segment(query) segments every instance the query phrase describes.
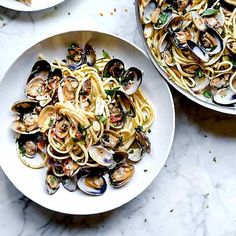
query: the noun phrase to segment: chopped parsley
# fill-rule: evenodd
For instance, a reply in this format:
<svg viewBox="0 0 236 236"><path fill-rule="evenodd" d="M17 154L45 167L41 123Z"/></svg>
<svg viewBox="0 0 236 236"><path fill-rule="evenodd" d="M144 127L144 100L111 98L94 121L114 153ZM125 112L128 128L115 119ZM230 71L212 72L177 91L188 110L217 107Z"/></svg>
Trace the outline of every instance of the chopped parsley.
<svg viewBox="0 0 236 236"><path fill-rule="evenodd" d="M109 53L104 50L102 50L103 56L103 58L108 59L110 58L110 55L108 54Z"/></svg>
<svg viewBox="0 0 236 236"><path fill-rule="evenodd" d="M148 133L151 133L151 129L148 129Z"/></svg>
<svg viewBox="0 0 236 236"><path fill-rule="evenodd" d="M106 117L102 115L97 115L98 120L102 123L105 124L107 123L107 117Z"/></svg>
<svg viewBox="0 0 236 236"><path fill-rule="evenodd" d="M162 13L161 13L158 20L158 24L161 25L165 24L167 22L168 18L168 13L164 12Z"/></svg>
<svg viewBox="0 0 236 236"><path fill-rule="evenodd" d="M78 138L74 137L72 137L72 139L74 142L78 142L80 140Z"/></svg>
<svg viewBox="0 0 236 236"><path fill-rule="evenodd" d="M119 89L121 87L114 87L116 88L105 90L105 92L106 94L111 96L112 98L114 96Z"/></svg>
<svg viewBox="0 0 236 236"><path fill-rule="evenodd" d="M53 124L54 119L52 118L50 118L48 125L50 128Z"/></svg>
<svg viewBox="0 0 236 236"><path fill-rule="evenodd" d="M207 98L212 98L212 96L213 96L211 91L207 90L206 89L203 93L203 95Z"/></svg>
<svg viewBox="0 0 236 236"><path fill-rule="evenodd" d="M200 69L199 69L195 71L195 75L200 78L203 77L204 74L202 70Z"/></svg>
<svg viewBox="0 0 236 236"><path fill-rule="evenodd" d="M19 152L21 156L24 156L26 152L25 147L24 148L23 144L19 144Z"/></svg>
<svg viewBox="0 0 236 236"><path fill-rule="evenodd" d="M218 9L210 8L207 9L203 12L201 16L203 17L204 16L210 16L215 15L218 11Z"/></svg>
<svg viewBox="0 0 236 236"><path fill-rule="evenodd" d="M134 153L134 150L132 149L127 153L132 154Z"/></svg>

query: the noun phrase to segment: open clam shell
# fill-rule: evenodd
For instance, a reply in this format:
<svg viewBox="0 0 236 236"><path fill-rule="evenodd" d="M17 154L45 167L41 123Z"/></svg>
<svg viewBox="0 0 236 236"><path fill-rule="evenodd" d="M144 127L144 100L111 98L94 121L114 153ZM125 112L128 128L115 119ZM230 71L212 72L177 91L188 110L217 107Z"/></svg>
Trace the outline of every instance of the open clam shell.
<svg viewBox="0 0 236 236"><path fill-rule="evenodd" d="M31 73L28 78L27 80L27 84L34 78L39 76L43 78L44 79L48 78L48 77L51 72L51 67L50 63L45 60L40 60L38 61L34 64L32 68Z"/></svg>
<svg viewBox="0 0 236 236"><path fill-rule="evenodd" d="M102 166L106 166L106 167L110 166L113 162L113 156L114 152L105 148L102 146L91 146L88 151L90 156L94 161Z"/></svg>
<svg viewBox="0 0 236 236"><path fill-rule="evenodd" d="M125 73L122 78L121 80L121 84L124 92L129 95L130 95L136 92L140 85L141 85L142 81L142 71L135 67L130 67Z"/></svg>
<svg viewBox="0 0 236 236"><path fill-rule="evenodd" d="M106 148L116 149L121 145L122 141L122 135L121 137L118 133L111 130L104 130L104 133L102 137L101 138L101 144Z"/></svg>
<svg viewBox="0 0 236 236"><path fill-rule="evenodd" d="M134 165L125 163L121 163L123 164L119 164L116 166L111 171L110 169L109 176L110 182L113 187L117 188L122 186L129 182L133 175L134 175L135 169Z"/></svg>
<svg viewBox="0 0 236 236"><path fill-rule="evenodd" d="M104 178L104 177L97 175L99 176L91 175L86 175L79 178L79 179L77 183L79 189L83 192L87 194L95 196L99 196L103 194L106 190L107 188L107 184Z"/></svg>
<svg viewBox="0 0 236 236"><path fill-rule="evenodd" d="M204 62L208 62L210 59L209 55L208 54L205 49L200 46L194 42L190 40L187 43L190 50L195 56Z"/></svg>
<svg viewBox="0 0 236 236"><path fill-rule="evenodd" d="M236 92L234 91L230 88L221 88L223 89L219 89L213 97L213 101L218 104L226 106L230 106L231 105L236 104Z"/></svg>
<svg viewBox="0 0 236 236"><path fill-rule="evenodd" d="M85 48L84 47L85 53L86 61L89 66L93 66L96 62L96 55L95 51L92 46L88 43L86 43Z"/></svg>
<svg viewBox="0 0 236 236"><path fill-rule="evenodd" d="M60 186L60 182L61 182L60 178L55 175L52 171L53 170L49 169L46 174L45 185L47 191L49 195L51 195L57 192Z"/></svg>
<svg viewBox="0 0 236 236"><path fill-rule="evenodd" d="M40 131L44 133L46 131L54 124L56 117L56 112L54 108L55 107L51 105L47 105L49 106L44 107L40 113L39 115L38 122L40 129Z"/></svg>
<svg viewBox="0 0 236 236"><path fill-rule="evenodd" d="M122 76L125 70L125 68L124 64L121 60L114 58L107 62L107 63L104 68L103 73L103 77L109 77L111 76L115 78L118 78Z"/></svg>

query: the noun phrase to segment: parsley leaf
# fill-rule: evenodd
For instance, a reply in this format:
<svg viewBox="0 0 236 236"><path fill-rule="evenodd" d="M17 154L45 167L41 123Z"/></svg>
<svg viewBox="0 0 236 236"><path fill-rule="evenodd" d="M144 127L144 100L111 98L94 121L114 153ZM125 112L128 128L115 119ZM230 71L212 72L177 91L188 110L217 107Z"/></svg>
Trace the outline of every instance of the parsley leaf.
<svg viewBox="0 0 236 236"><path fill-rule="evenodd" d="M53 118L50 118L48 125L50 128L53 124L53 120L54 122Z"/></svg>
<svg viewBox="0 0 236 236"><path fill-rule="evenodd" d="M103 58L108 59L110 58L110 55L108 54L109 53L104 50L102 50L103 56Z"/></svg>
<svg viewBox="0 0 236 236"><path fill-rule="evenodd" d="M215 15L218 11L218 9L209 8L207 9L203 12L201 16L203 17L204 16L210 16Z"/></svg>
<svg viewBox="0 0 236 236"><path fill-rule="evenodd" d="M158 24L161 25L165 24L167 22L168 18L168 13L162 12L164 13L161 13L158 20Z"/></svg>
<svg viewBox="0 0 236 236"><path fill-rule="evenodd" d="M203 93L203 95L207 98L212 98L212 96L213 96L211 91L207 90L206 89Z"/></svg>
<svg viewBox="0 0 236 236"><path fill-rule="evenodd" d="M111 96L112 98L114 96L117 91L118 91L120 87L115 87L115 88L107 90L105 90L105 92L106 94Z"/></svg>
<svg viewBox="0 0 236 236"><path fill-rule="evenodd" d="M101 115L97 115L98 120L102 123L105 124L107 123L107 118L105 116Z"/></svg>

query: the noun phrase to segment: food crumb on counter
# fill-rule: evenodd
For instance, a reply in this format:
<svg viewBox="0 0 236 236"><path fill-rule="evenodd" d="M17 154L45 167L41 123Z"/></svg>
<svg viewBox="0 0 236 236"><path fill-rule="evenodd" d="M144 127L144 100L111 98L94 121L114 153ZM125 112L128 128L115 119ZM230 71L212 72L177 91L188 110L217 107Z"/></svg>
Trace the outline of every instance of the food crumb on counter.
<svg viewBox="0 0 236 236"><path fill-rule="evenodd" d="M175 209L171 209L170 212L172 213L174 210Z"/></svg>
<svg viewBox="0 0 236 236"><path fill-rule="evenodd" d="M128 9L123 10L126 12L128 12Z"/></svg>
<svg viewBox="0 0 236 236"><path fill-rule="evenodd" d="M144 220L145 224L147 222L147 218L145 218Z"/></svg>
<svg viewBox="0 0 236 236"><path fill-rule="evenodd" d="M114 8L114 12L116 12L116 8Z"/></svg>
<svg viewBox="0 0 236 236"><path fill-rule="evenodd" d="M216 164L217 161L216 160L216 157L214 157L213 160Z"/></svg>
<svg viewBox="0 0 236 236"><path fill-rule="evenodd" d="M101 16L105 15L104 14L100 12L99 15Z"/></svg>

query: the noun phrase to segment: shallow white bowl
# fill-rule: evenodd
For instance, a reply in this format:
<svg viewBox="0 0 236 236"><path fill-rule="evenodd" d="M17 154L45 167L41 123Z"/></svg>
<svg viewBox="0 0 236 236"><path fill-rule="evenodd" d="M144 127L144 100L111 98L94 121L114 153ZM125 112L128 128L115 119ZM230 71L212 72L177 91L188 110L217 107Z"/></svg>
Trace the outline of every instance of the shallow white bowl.
<svg viewBox="0 0 236 236"><path fill-rule="evenodd" d="M75 31L53 36L41 41L30 48L17 59L5 74L0 84L0 93L4 99L0 102L1 122L1 127L0 145L1 151L0 163L3 170L14 185L25 195L37 203L47 208L60 212L79 215L92 214L103 212L119 207L134 198L148 187L158 174L166 161L172 144L174 133L175 124L174 107L172 97L168 87L143 51L126 41L114 36L102 33L90 31ZM150 155L146 155L140 163L136 164L136 171L134 176L128 184L119 189L113 189L110 185L104 195L96 197L86 195L79 191L71 193L61 187L56 194L52 195L47 194L44 187L44 181L46 169L34 170L27 167L22 164L16 155L14 134L9 127L14 116L10 110L11 105L17 100L24 98L23 92L27 77L39 54L41 54L51 63L55 58L62 59L66 58L67 46L72 42L76 42L82 46L89 40L91 45L96 49L97 55L101 54L102 49L106 50L111 55L124 61L126 68L132 66L136 66L144 71L143 82L141 86L144 92L154 105L155 109L156 117L152 127L152 131L149 136L152 144L152 150Z"/></svg>
<svg viewBox="0 0 236 236"><path fill-rule="evenodd" d="M15 0L1 0L0 3L1 6L14 10L19 11L24 11L28 12L41 10L49 8L56 5L66 0L33 0L31 6L28 6L22 3Z"/></svg>

